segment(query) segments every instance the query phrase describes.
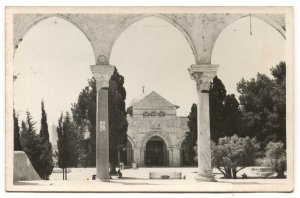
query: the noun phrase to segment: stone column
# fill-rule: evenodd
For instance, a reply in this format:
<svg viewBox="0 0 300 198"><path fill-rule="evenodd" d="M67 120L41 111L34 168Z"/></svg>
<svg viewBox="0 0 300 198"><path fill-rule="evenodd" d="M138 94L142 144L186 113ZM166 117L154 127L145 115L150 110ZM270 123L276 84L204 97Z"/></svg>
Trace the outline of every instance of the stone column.
<svg viewBox="0 0 300 198"><path fill-rule="evenodd" d="M139 165L137 166L141 166L140 161L140 148L138 147L134 147L133 150L133 161Z"/></svg>
<svg viewBox="0 0 300 198"><path fill-rule="evenodd" d="M141 148L140 153L141 153L140 158L140 163L141 167L147 166L146 165L146 158L145 160L146 154L146 148Z"/></svg>
<svg viewBox="0 0 300 198"><path fill-rule="evenodd" d="M109 181L109 134L108 111L108 93L109 81L114 70L114 66L108 65L92 65L91 68L93 75L96 80L97 98L96 105L97 103L96 118L96 177L102 181Z"/></svg>
<svg viewBox="0 0 300 198"><path fill-rule="evenodd" d="M198 95L197 114L197 134L198 138L197 142L198 152L198 172L196 180L201 181L215 181L214 177L212 173L211 160L211 151L210 126L209 103L209 93L210 85L213 79L216 75L216 70L217 72L218 65L193 65L189 68L189 72L192 79L196 81L197 91Z"/></svg>
<svg viewBox="0 0 300 198"><path fill-rule="evenodd" d="M170 166L174 165L173 164L173 149L168 147L167 149L168 151L169 167Z"/></svg>

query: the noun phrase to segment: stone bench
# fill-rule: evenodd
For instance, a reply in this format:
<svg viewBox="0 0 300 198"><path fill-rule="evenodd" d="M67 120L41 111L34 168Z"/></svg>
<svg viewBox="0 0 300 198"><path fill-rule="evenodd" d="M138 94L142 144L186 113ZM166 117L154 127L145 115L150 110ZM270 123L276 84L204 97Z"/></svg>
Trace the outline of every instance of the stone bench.
<svg viewBox="0 0 300 198"><path fill-rule="evenodd" d="M182 176L181 172L149 172L149 179L181 179L182 177Z"/></svg>

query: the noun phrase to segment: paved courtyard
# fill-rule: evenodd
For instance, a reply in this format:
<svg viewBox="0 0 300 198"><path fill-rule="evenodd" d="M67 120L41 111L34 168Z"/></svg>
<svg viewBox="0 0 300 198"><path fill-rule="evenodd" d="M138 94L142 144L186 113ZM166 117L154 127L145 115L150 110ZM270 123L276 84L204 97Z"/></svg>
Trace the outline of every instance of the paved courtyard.
<svg viewBox="0 0 300 198"><path fill-rule="evenodd" d="M94 190L99 191L147 191L145 188L151 191L204 191L218 191L222 187L230 190L232 186L241 185L241 190L244 185L248 185L249 190L249 184L255 186L258 184L274 185L275 184L283 184L287 181L284 179L258 178L251 170L251 168L246 168L238 173L239 178L244 173L248 174L248 179L222 179L222 174L216 169L213 170L217 183L207 182L199 182L195 180L197 168L167 167L163 168L159 167L160 168L150 168L128 169L122 170L123 176L120 180L116 176L112 176L112 180L109 182L102 182L98 180L92 180L92 175L94 175L96 170L95 168L72 168L68 175L68 180L62 180L62 173L53 173L48 181L43 180L37 181L24 181L18 182L20 189L28 185L36 185L40 186L40 190L49 190L49 187L59 191L64 190L65 187L69 187L68 189L76 191L90 191ZM149 172L159 172L163 173L172 172L181 172L187 179L149 179Z"/></svg>

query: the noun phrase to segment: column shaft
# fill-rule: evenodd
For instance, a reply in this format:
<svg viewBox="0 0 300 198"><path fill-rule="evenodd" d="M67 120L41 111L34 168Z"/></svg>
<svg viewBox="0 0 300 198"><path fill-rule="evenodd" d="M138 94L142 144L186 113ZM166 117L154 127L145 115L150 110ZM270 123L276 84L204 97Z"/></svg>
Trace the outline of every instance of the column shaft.
<svg viewBox="0 0 300 198"><path fill-rule="evenodd" d="M108 111L108 90L106 89L100 89L97 94L97 107L96 138L96 172L97 178L103 181L109 181L109 132Z"/></svg>
<svg viewBox="0 0 300 198"><path fill-rule="evenodd" d="M198 174L196 179L203 181L213 181L214 179L212 174L211 159L211 150L210 145L211 147L210 141L211 143L210 136L210 125L209 104L209 93L207 92L202 92L200 93L199 94L199 102L197 108L197 123L198 127L196 128L198 129L197 134L198 138L197 142L198 154Z"/></svg>

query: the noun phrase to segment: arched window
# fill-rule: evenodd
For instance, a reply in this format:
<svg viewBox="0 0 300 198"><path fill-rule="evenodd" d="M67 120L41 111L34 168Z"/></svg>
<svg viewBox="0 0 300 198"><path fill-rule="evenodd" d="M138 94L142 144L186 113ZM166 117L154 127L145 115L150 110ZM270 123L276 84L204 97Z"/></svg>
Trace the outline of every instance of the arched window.
<svg viewBox="0 0 300 198"><path fill-rule="evenodd" d="M151 114L151 116L156 116L156 112L154 111L152 111Z"/></svg>
<svg viewBox="0 0 300 198"><path fill-rule="evenodd" d="M149 117L151 115L147 112L144 112L143 115L143 117Z"/></svg>
<svg viewBox="0 0 300 198"><path fill-rule="evenodd" d="M165 114L162 110L159 114L160 118L161 117L165 116Z"/></svg>

